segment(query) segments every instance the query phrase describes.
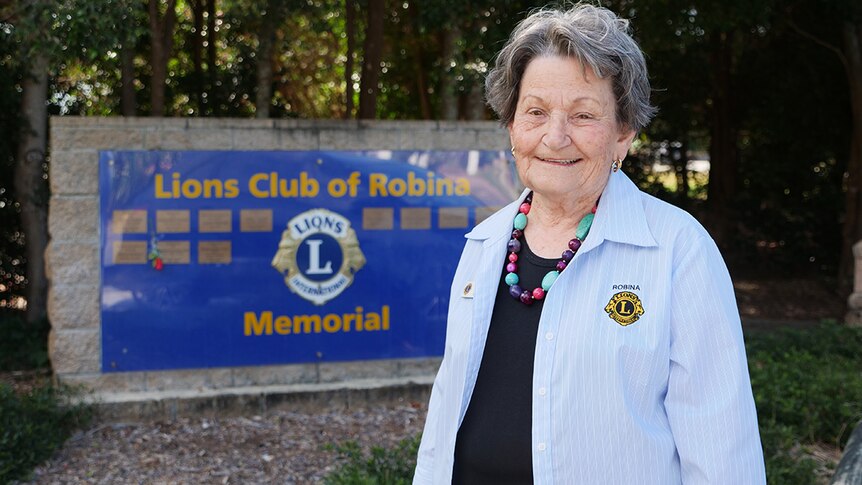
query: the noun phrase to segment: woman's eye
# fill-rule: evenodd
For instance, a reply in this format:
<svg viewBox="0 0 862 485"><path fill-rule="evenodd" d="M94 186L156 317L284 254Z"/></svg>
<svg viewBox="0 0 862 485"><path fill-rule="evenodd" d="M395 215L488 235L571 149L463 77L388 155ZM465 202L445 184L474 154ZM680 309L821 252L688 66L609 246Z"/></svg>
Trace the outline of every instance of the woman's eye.
<svg viewBox="0 0 862 485"><path fill-rule="evenodd" d="M541 116L542 114L541 110L536 109L532 109L527 112L532 116Z"/></svg>
<svg viewBox="0 0 862 485"><path fill-rule="evenodd" d="M580 113L575 116L576 119L583 120L591 119L594 117L589 113Z"/></svg>

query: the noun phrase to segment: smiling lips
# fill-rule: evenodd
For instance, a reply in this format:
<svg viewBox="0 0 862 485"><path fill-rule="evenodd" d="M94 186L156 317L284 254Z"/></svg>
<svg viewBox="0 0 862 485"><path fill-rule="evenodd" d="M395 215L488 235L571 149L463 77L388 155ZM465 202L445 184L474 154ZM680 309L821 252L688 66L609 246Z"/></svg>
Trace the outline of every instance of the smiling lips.
<svg viewBox="0 0 862 485"><path fill-rule="evenodd" d="M563 165L571 165L577 163L582 159L549 159L536 157L541 161L554 164Z"/></svg>

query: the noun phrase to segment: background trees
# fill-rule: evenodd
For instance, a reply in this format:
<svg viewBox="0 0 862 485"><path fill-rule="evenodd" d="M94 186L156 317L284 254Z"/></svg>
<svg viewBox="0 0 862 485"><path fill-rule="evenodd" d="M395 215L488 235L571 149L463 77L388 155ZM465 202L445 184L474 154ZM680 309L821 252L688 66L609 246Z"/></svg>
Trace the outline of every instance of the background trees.
<svg viewBox="0 0 862 485"><path fill-rule="evenodd" d="M0 137L0 307L28 302L34 318L44 313L42 261L47 197L44 114L419 119L492 119L482 100L483 75L516 21L541 3L527 0L421 2L410 0L60 0L52 2L0 1L0 130L15 137ZM735 274L803 275L828 282L837 291L848 291L852 261L848 246L862 237L862 25L862 8L854 0L777 2L773 0L710 2L699 0L614 0L605 4L630 19L648 59L660 116L639 138L628 171L646 189L689 209L703 220L721 246ZM688 162L707 157L711 162L710 179L694 178Z"/></svg>

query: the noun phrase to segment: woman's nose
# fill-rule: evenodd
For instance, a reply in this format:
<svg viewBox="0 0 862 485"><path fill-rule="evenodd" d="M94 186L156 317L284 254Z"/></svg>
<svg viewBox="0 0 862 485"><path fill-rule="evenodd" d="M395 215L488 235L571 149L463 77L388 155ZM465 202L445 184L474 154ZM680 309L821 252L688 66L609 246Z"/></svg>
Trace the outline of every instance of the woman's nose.
<svg viewBox="0 0 862 485"><path fill-rule="evenodd" d="M547 130L543 137L543 142L550 150L558 150L566 147L572 143L572 141L567 131L568 125L568 119L564 116L551 116L547 124Z"/></svg>

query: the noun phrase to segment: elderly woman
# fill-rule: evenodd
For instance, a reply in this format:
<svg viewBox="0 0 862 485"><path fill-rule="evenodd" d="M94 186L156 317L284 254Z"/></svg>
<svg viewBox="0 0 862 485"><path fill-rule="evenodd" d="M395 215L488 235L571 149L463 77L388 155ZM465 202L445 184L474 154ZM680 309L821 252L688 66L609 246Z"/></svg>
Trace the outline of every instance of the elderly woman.
<svg viewBox="0 0 862 485"><path fill-rule="evenodd" d="M520 198L471 230L452 284L444 357L433 388L413 483L670 484L764 484L764 466L738 313L729 275L716 246L705 230L687 213L641 192L619 169L637 131L645 127L654 113L644 57L628 32L628 23L605 8L579 4L567 11L548 9L535 12L519 24L500 53L486 83L489 103L508 130L518 173L527 188Z"/></svg>

